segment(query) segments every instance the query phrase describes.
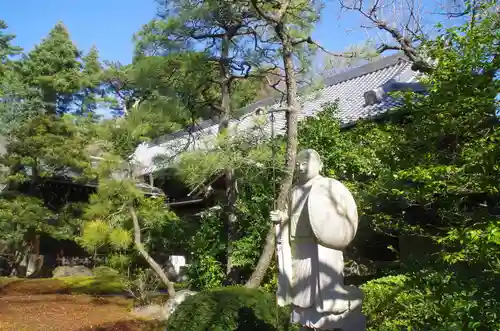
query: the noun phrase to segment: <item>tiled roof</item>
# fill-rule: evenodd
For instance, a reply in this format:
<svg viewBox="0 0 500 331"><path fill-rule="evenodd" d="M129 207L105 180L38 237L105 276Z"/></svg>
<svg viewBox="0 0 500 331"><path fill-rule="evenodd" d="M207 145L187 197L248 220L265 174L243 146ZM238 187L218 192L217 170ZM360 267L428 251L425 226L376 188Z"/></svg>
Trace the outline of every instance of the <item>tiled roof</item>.
<svg viewBox="0 0 500 331"><path fill-rule="evenodd" d="M372 105L366 105L364 94L367 92L378 88L383 90L389 83L410 83L414 81L418 74L411 70L411 65L402 54L396 54L342 73L324 78L324 87L305 95L299 99L302 109L299 120L314 115L321 110L325 103L338 101L339 110L338 115L342 124L347 125L363 118L369 118L379 116L396 105L397 101L387 95L383 95L380 101ZM148 173L160 170L161 166L154 162L159 157L165 157L171 161L178 157L182 152L203 148L212 148L218 129L218 124L209 120L201 123L194 132L182 131L162 137L151 142L140 144L132 156L134 163L138 165L137 173ZM276 98L267 98L239 110L246 115L230 123L231 128L238 131L251 129L255 124L255 110L260 107L279 108L286 105ZM285 124L285 112L276 112L274 119L276 134L284 134ZM266 133L270 135L271 129L270 120L263 128Z"/></svg>

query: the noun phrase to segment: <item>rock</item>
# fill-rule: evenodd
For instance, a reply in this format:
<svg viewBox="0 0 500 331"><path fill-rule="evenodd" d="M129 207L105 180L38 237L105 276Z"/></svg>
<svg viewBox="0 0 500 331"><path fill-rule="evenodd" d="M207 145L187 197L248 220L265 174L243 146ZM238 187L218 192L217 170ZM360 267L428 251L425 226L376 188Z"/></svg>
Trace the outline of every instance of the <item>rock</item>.
<svg viewBox="0 0 500 331"><path fill-rule="evenodd" d="M196 294L197 292L192 291L188 290L181 290L177 292L174 298L171 298L165 303L164 308L166 312L168 318L183 301L188 297Z"/></svg>
<svg viewBox="0 0 500 331"><path fill-rule="evenodd" d="M146 318L159 320L166 321L180 304L189 296L196 294L197 292L186 290L182 290L177 292L175 297L170 299L163 305L153 304L137 307L133 309L132 313L136 316L143 318Z"/></svg>
<svg viewBox="0 0 500 331"><path fill-rule="evenodd" d="M164 306L156 304L152 304L150 305L142 306L134 308L132 312L133 314L134 315L141 318L145 318L159 320L167 320L168 316L166 309L164 309Z"/></svg>
<svg viewBox="0 0 500 331"><path fill-rule="evenodd" d="M76 265L78 266L60 266L56 268L53 272L53 277L56 278L61 277L82 276L91 276L93 275L92 271L88 268L84 267L86 266Z"/></svg>

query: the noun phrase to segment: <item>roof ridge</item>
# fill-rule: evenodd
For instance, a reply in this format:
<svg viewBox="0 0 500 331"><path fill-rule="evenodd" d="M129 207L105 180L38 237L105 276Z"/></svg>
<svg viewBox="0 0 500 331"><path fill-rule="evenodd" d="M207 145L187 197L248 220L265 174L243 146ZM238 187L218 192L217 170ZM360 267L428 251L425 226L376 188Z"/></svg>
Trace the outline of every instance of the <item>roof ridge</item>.
<svg viewBox="0 0 500 331"><path fill-rule="evenodd" d="M334 74L325 78L325 86L330 86L353 79L357 78L361 76L381 70L394 65L398 64L398 62L405 58L404 54L400 52L389 56L383 57L376 61L370 62L363 65L359 66L338 74Z"/></svg>
<svg viewBox="0 0 500 331"><path fill-rule="evenodd" d="M364 75L378 71L397 64L401 60L405 59L404 53L398 51L398 53L381 58L378 60L348 70L342 73L335 73L324 78L324 86L326 87L331 86L357 78ZM232 119L237 121L258 107L262 107L271 106L280 101L281 97L272 96L257 101L237 110L241 115L237 118ZM160 145L166 142L187 135L189 130L186 127L185 129L173 132L156 138L151 140L147 143L150 147ZM204 124L207 126L201 125L200 131L207 129L217 124L211 119L207 119L197 124Z"/></svg>
<svg viewBox="0 0 500 331"><path fill-rule="evenodd" d="M381 70L396 64L405 57L404 53L398 51L398 53L380 58L379 60L367 63L362 65L358 67L353 68L341 73L336 73L329 75L324 78L325 82L325 86L330 86L338 84L364 75L377 71ZM268 102L272 100L273 103L279 101L280 97L267 97L239 109L237 110L245 112L251 108L253 108L265 106L269 106Z"/></svg>

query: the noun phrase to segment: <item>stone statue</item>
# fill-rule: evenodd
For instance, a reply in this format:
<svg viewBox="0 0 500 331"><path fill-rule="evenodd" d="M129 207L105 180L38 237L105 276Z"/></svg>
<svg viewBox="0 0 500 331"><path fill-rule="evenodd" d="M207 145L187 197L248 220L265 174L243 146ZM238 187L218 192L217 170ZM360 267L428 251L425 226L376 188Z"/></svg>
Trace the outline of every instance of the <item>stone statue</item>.
<svg viewBox="0 0 500 331"><path fill-rule="evenodd" d="M298 181L292 189L288 209L284 211L272 210L270 218L276 224L277 236L277 249L279 272L277 297L279 306L293 304L292 321L301 324L305 329L356 331L366 330L366 322L361 310L363 294L357 287L344 285L343 274L344 263L342 251L350 244L356 234L358 223L358 215L355 201L348 189L336 180L321 176L322 163L319 154L312 149L302 150L297 156Z"/></svg>

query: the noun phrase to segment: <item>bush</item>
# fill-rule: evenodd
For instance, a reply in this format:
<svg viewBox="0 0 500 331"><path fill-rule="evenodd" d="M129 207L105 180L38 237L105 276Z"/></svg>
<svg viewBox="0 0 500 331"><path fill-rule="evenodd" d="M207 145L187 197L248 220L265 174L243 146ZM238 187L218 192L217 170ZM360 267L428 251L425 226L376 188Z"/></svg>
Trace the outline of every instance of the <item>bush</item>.
<svg viewBox="0 0 500 331"><path fill-rule="evenodd" d="M368 330L372 331L379 330L394 331L405 330L402 328L411 326L411 320L410 316L405 316L407 309L402 308L401 304L412 304L412 301L418 301L417 299L408 294L405 290L405 283L408 278L403 275L389 276L370 281L360 287L364 293L365 297L363 304L363 311L367 318L368 322ZM417 311L412 312L418 315Z"/></svg>
<svg viewBox="0 0 500 331"><path fill-rule="evenodd" d="M279 316L279 327L276 327L276 304L273 295L264 292L260 290L241 287L224 287L224 288L205 290L193 296L188 297L184 302L180 304L168 321L167 329L170 331L203 331L207 330L216 331L252 331L256 330L263 331L292 330L288 325L289 315L285 309L280 309Z"/></svg>
<svg viewBox="0 0 500 331"><path fill-rule="evenodd" d="M112 268L105 266L101 266L93 269L92 272L93 276L98 277L117 277L121 274L118 271Z"/></svg>
<svg viewBox="0 0 500 331"><path fill-rule="evenodd" d="M125 282L123 278L119 276L113 275L115 276L109 275L105 276L78 276L62 278L61 279L65 284L71 293L88 294L94 295L105 294L120 294L124 292L125 288Z"/></svg>
<svg viewBox="0 0 500 331"><path fill-rule="evenodd" d="M500 298L498 288L495 288L494 281L483 276L474 275L470 270L466 276L457 270L449 271L443 270L425 271L426 270L406 275L388 276L368 282L361 287L365 295L363 310L368 319L368 331L432 330L445 331L465 330L500 330Z"/></svg>

